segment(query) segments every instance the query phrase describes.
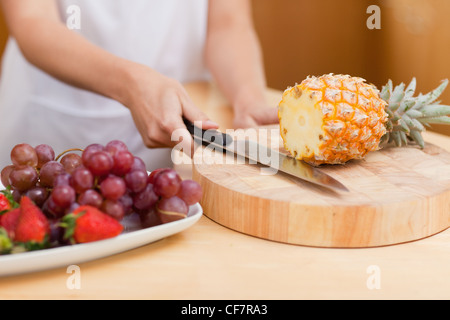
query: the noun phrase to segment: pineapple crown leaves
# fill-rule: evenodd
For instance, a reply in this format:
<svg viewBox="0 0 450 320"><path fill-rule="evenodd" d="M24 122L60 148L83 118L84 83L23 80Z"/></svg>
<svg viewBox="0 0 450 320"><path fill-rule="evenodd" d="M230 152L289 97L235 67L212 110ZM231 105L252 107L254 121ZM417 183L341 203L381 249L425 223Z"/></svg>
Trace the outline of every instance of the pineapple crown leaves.
<svg viewBox="0 0 450 320"><path fill-rule="evenodd" d="M380 93L380 97L387 103L386 111L388 115L388 121L386 125L387 131L386 135L382 138L382 143L389 143L393 142L396 146L402 146L407 145L411 142L414 142L423 148L425 144L421 133L432 124L450 124L450 106L442 105L437 100L448 85L448 80L444 80L436 89L426 94L420 94L415 97L416 85L416 80L414 77L408 86L402 83L394 87L391 80L383 87Z"/></svg>

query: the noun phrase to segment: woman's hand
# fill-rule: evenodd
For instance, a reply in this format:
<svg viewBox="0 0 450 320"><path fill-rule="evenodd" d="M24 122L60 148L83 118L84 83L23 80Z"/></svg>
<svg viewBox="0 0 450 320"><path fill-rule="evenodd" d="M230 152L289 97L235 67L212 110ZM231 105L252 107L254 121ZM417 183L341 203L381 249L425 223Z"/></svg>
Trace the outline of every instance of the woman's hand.
<svg viewBox="0 0 450 320"><path fill-rule="evenodd" d="M234 128L254 128L259 126L275 124L279 122L278 115L278 111L277 107L269 107L264 94L257 90L252 90L249 88L246 90L242 90L240 94L237 97L233 105L234 113L233 124Z"/></svg>
<svg viewBox="0 0 450 320"><path fill-rule="evenodd" d="M181 146L185 153L192 155L193 147L193 140L186 128L183 121L184 117L204 129L217 129L219 125L209 120L202 111L197 108L190 98L182 85L177 81L167 77L146 66L136 64L130 69L130 73L132 80L128 85L127 96L122 103L129 108L137 128L141 135L144 143L148 148Z"/></svg>
<svg viewBox="0 0 450 320"><path fill-rule="evenodd" d="M274 124L278 123L278 111L276 107L274 108L263 106L256 107L243 110L242 109L238 112L236 112L233 120L233 124L234 128L252 128L260 126Z"/></svg>
<svg viewBox="0 0 450 320"><path fill-rule="evenodd" d="M277 123L278 121L276 108L268 108L265 97L266 85L262 53L257 35L253 25L251 7L251 0L228 0L226 1L211 1L209 8L208 30L206 42L205 56L206 62L219 87L226 97L233 105L235 117L234 122L234 128L245 128Z"/></svg>

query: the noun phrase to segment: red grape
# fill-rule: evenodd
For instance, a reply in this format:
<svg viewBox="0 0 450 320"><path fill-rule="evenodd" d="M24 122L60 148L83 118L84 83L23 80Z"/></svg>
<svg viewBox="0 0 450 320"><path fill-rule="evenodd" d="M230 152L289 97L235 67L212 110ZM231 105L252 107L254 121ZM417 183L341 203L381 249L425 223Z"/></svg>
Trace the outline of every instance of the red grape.
<svg viewBox="0 0 450 320"><path fill-rule="evenodd" d="M103 176L109 174L112 169L114 165L114 163L113 159L109 153L105 151L100 151L95 153L90 156L86 163L86 167L91 171L93 175L98 176Z"/></svg>
<svg viewBox="0 0 450 320"><path fill-rule="evenodd" d="M150 183L154 184L155 179L157 175L158 175L162 172L168 170L172 170L169 168L160 168L152 171L148 177L148 183Z"/></svg>
<svg viewBox="0 0 450 320"><path fill-rule="evenodd" d="M154 181L154 187L156 194L157 194L165 198L169 198L176 195L178 192L182 181L180 177L176 171L171 169L160 172L155 178Z"/></svg>
<svg viewBox="0 0 450 320"><path fill-rule="evenodd" d="M59 219L60 218L65 214L65 209L60 207L55 204L53 199L50 195L46 201L43 206L43 211L49 216L53 218Z"/></svg>
<svg viewBox="0 0 450 320"><path fill-rule="evenodd" d="M100 193L99 193L93 189L88 189L81 193L78 198L78 203L81 205L89 205L98 208L100 208L102 204L103 200L103 199Z"/></svg>
<svg viewBox="0 0 450 320"><path fill-rule="evenodd" d="M19 144L14 147L11 152L11 158L12 164L16 166L21 165L25 165L30 166L34 168L37 167L38 163L38 158L37 154L35 150L31 145L23 143L24 144Z"/></svg>
<svg viewBox="0 0 450 320"><path fill-rule="evenodd" d="M41 168L47 162L55 160L55 153L52 147L46 144L42 144L35 147L36 155L37 153L38 161L37 168Z"/></svg>
<svg viewBox="0 0 450 320"><path fill-rule="evenodd" d="M66 172L71 173L77 168L82 165L82 159L80 155L73 153L68 153L61 158L60 162L63 166Z"/></svg>
<svg viewBox="0 0 450 320"><path fill-rule="evenodd" d="M134 156L133 164L130 171L134 171L138 170L143 171L147 173L145 162L140 158L136 156Z"/></svg>
<svg viewBox="0 0 450 320"><path fill-rule="evenodd" d="M27 165L17 165L11 172L9 176L9 180L10 184L13 188L23 192L36 186L37 181L38 183L39 176L35 168Z"/></svg>
<svg viewBox="0 0 450 320"><path fill-rule="evenodd" d="M103 180L100 185L100 191L104 198L112 200L117 200L125 194L126 190L126 185L123 179L119 177L115 176L110 176Z"/></svg>
<svg viewBox="0 0 450 320"><path fill-rule="evenodd" d="M53 188L51 195L51 197L55 205L61 208L65 209L69 207L76 199L76 195L75 191L71 186L67 185L60 185Z"/></svg>
<svg viewBox="0 0 450 320"><path fill-rule="evenodd" d="M14 170L15 166L13 165L9 165L5 167L4 167L1 172L1 182L4 187L6 187L10 186L9 177L10 173Z"/></svg>
<svg viewBox="0 0 450 320"><path fill-rule="evenodd" d="M52 247L60 246L65 245L69 245L70 241L66 239L64 239L64 237L66 230L61 224L59 220L55 219L51 219L49 222L50 226L49 239L49 241Z"/></svg>
<svg viewBox="0 0 450 320"><path fill-rule="evenodd" d="M157 212L162 222L166 223L182 219L186 217L188 212L188 206L183 200L176 196L169 198L162 198L158 203L156 207L157 208Z"/></svg>
<svg viewBox="0 0 450 320"><path fill-rule="evenodd" d="M71 184L77 193L80 193L88 189L91 189L94 185L94 178L91 172L86 168L82 167L79 167L73 171L71 178Z"/></svg>
<svg viewBox="0 0 450 320"><path fill-rule="evenodd" d="M126 193L118 200L122 205L124 209L125 215L131 214L133 211L133 198L127 193Z"/></svg>
<svg viewBox="0 0 450 320"><path fill-rule="evenodd" d="M24 194L27 196L38 206L40 207L44 204L48 197L48 192L46 188L40 187L34 187L30 189Z"/></svg>
<svg viewBox="0 0 450 320"><path fill-rule="evenodd" d="M70 185L71 183L71 176L69 173L65 172L64 172L55 177L53 181L53 187L55 187L61 185Z"/></svg>
<svg viewBox="0 0 450 320"><path fill-rule="evenodd" d="M13 199L15 202L20 203L21 198L23 193L16 189L13 189L12 191Z"/></svg>
<svg viewBox="0 0 450 320"><path fill-rule="evenodd" d="M125 212L123 205L118 201L110 200L111 199L106 199L102 204L101 209L102 211L115 219L119 221L123 219Z"/></svg>
<svg viewBox="0 0 450 320"><path fill-rule="evenodd" d="M136 209L141 210L145 210L149 209L153 206L155 205L159 198L156 194L153 189L153 185L152 184L148 184L144 190L138 193L133 196L133 204Z"/></svg>
<svg viewBox="0 0 450 320"><path fill-rule="evenodd" d="M87 165L87 162L90 157L95 153L100 151L104 151L104 146L100 144L90 144L83 150L82 155L82 161L85 166Z"/></svg>
<svg viewBox="0 0 450 320"><path fill-rule="evenodd" d="M142 228L147 228L156 226L162 224L162 222L158 214L157 214L155 209L152 209L140 214L139 215L139 216Z"/></svg>
<svg viewBox="0 0 450 320"><path fill-rule="evenodd" d="M114 156L117 152L127 152L128 150L128 148L125 143L119 140L114 140L107 143L107 145L105 147L105 151L109 152L112 155L110 156Z"/></svg>
<svg viewBox="0 0 450 320"><path fill-rule="evenodd" d="M200 201L202 197L202 189L200 185L200 184L195 181L191 180L185 180L181 182L181 183L179 191L177 195L180 198L188 205L193 205Z"/></svg>
<svg viewBox="0 0 450 320"><path fill-rule="evenodd" d="M60 174L65 172L63 165L56 161L50 161L46 163L45 163L40 170L40 185L44 187L53 187L54 179Z"/></svg>
<svg viewBox="0 0 450 320"><path fill-rule="evenodd" d="M73 212L80 207L80 204L77 202L73 202L70 206L70 207L65 210L65 214L71 213Z"/></svg>
<svg viewBox="0 0 450 320"><path fill-rule="evenodd" d="M134 157L130 152L126 151L118 151L114 154L113 158L114 164L112 171L113 174L120 176L122 176L128 173L131 169L134 162Z"/></svg>
<svg viewBox="0 0 450 320"><path fill-rule="evenodd" d="M130 191L136 193L142 191L147 185L147 173L143 172L144 171L136 170L138 171L133 171L126 174L124 178L126 185Z"/></svg>

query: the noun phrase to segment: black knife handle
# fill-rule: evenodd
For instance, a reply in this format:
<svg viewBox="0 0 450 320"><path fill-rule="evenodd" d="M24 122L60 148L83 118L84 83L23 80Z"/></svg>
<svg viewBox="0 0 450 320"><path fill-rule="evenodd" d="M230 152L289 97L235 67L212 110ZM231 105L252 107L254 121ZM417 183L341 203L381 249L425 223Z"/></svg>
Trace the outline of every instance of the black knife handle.
<svg viewBox="0 0 450 320"><path fill-rule="evenodd" d="M197 127L191 122L185 118L183 118L184 123L187 129L193 137L195 141L204 144L202 145L208 146L212 143L219 146L223 147L227 146L233 142L233 138L229 135L213 129L205 130Z"/></svg>

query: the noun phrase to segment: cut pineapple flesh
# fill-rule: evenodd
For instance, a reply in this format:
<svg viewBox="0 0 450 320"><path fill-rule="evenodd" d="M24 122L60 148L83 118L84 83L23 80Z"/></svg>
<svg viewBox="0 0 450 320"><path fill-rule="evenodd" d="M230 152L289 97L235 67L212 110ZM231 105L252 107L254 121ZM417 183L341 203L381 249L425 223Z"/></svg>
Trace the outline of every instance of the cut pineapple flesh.
<svg viewBox="0 0 450 320"><path fill-rule="evenodd" d="M323 115L320 109L316 107L316 103L314 97L314 92L307 89L303 91L296 87L292 94L288 94L279 106L279 114L283 114L283 126L282 135L286 141L292 141L290 148L293 152L294 157L301 155L308 158L320 153L321 140L326 134L323 127Z"/></svg>
<svg viewBox="0 0 450 320"><path fill-rule="evenodd" d="M361 159L370 151L378 150L381 138L386 132L386 124L388 116L385 110L386 102L380 98L378 90L373 86L366 83L364 79L345 75L336 75L331 74L318 77L309 77L300 84L285 90L278 111L280 126L280 133L283 140L285 149L294 157L314 165L329 164L341 164L353 159Z"/></svg>

